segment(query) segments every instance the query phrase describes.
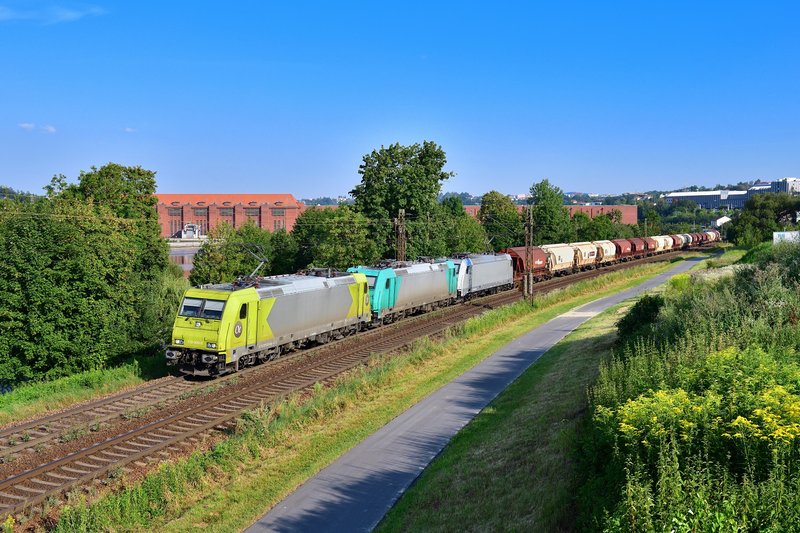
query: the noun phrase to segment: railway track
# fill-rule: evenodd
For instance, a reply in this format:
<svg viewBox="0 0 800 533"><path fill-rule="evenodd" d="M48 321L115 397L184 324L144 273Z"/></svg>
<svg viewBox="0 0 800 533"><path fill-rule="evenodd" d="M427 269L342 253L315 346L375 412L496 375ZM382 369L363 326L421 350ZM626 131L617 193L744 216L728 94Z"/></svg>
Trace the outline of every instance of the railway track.
<svg viewBox="0 0 800 533"><path fill-rule="evenodd" d="M438 334L450 327L487 310L509 304L522 298L518 291L507 291L382 327L342 341L305 350L271 364L241 372L247 377L247 382L178 404L176 411L143 426L93 444L0 481L0 514L12 514L36 507L48 498L88 484L132 463L144 466L147 458L165 456L168 448L190 444L193 439L210 430L231 428L241 412L329 380L367 361L372 354L392 352L402 348L419 338ZM101 419L110 420L128 409L158 404L177 397L199 384L180 379L146 387L3 430L0 435L7 443L28 432L31 437L27 441L9 445L8 449L30 449L76 423L81 424ZM545 281L534 286L537 293L545 293L581 280L642 263L670 259L669 254ZM46 425L54 429L42 432L35 430ZM237 378L235 374L215 381Z"/></svg>

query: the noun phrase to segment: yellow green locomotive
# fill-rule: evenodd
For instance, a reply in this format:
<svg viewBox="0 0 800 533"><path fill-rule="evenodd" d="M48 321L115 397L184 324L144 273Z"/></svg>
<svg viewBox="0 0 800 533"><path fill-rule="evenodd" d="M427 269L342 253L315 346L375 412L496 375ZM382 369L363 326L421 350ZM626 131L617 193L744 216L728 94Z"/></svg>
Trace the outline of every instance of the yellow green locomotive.
<svg viewBox="0 0 800 533"><path fill-rule="evenodd" d="M174 323L171 343L166 352L167 364L178 365L183 373L193 375L214 376L237 370L246 366L276 358L286 351L300 347L311 342L322 343L357 332L372 316L366 275L358 273L318 273L321 275L291 275L256 278L225 284L210 285L187 290Z"/></svg>

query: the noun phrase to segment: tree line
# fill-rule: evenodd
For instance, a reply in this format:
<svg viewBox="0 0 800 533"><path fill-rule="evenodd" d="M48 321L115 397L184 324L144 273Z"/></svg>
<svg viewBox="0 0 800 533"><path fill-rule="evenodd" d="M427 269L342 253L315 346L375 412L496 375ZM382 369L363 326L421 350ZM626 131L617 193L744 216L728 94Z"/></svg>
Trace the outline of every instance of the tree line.
<svg viewBox="0 0 800 533"><path fill-rule="evenodd" d="M466 214L460 194L441 194L442 183L455 174L445 170L446 154L437 143L427 141L408 146L393 144L365 155L359 168L361 181L351 192L353 204L341 204L335 208L311 207L298 217L291 232L283 230L269 232L248 224L236 229L224 224L212 229L206 242L195 257L190 282L194 285L227 282L256 268L260 258L266 260L265 274L285 274L312 267L342 269L355 265L371 265L382 259L396 258L398 235L398 212L404 211L403 233L408 258L445 256L463 252L490 252L524 244L524 216L511 199L495 190L482 195L477 219ZM546 179L532 185L528 208L531 212L533 243L543 244L630 237L640 233L639 227L622 224L619 211L591 219L583 212L571 217L563 202L563 192Z"/></svg>

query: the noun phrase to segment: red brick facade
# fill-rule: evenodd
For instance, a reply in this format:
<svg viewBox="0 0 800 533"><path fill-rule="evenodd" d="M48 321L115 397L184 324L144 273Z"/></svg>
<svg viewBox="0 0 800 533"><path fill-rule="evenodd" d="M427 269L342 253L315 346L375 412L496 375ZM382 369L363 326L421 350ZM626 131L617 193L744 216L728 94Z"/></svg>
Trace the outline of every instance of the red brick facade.
<svg viewBox="0 0 800 533"><path fill-rule="evenodd" d="M621 222L625 224L636 224L638 220L638 208L634 205L598 205L594 206L578 205L566 206L572 216L577 212L584 212L591 218L605 214L609 214L616 210L620 211L622 215ZM463 207L468 215L477 218L480 208L478 205L468 205ZM525 206L521 205L517 205L517 211L522 212Z"/></svg>
<svg viewBox="0 0 800 533"><path fill-rule="evenodd" d="M290 194L157 194L158 201L157 208L162 237L179 236L185 224L194 223L200 226L202 235L206 235L209 229L222 222L228 222L234 227L241 227L250 219L260 228L272 231L283 228L290 232L297 218L304 208L304 204L298 201Z"/></svg>

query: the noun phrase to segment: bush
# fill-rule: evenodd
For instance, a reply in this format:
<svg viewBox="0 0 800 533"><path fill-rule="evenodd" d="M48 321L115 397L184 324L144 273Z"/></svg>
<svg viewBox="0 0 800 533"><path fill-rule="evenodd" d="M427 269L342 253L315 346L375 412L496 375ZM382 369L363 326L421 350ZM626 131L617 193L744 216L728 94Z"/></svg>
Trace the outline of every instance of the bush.
<svg viewBox="0 0 800 533"><path fill-rule="evenodd" d="M800 304L796 273L800 271L800 245L776 247L750 265L723 280L687 283L680 281L666 291L662 300L640 301L620 322L620 334L630 335L622 350L601 367L599 378L590 391L592 429L585 445L584 527L612 531L694 530L794 530L800 511L800 363L796 355L800 340L796 309ZM606 489L598 499L597 487Z"/></svg>
<svg viewBox="0 0 800 533"><path fill-rule="evenodd" d="M656 319L660 310L664 305L664 298L659 295L643 295L628 312L624 317L617 322L618 339L623 343L638 336L644 336Z"/></svg>

